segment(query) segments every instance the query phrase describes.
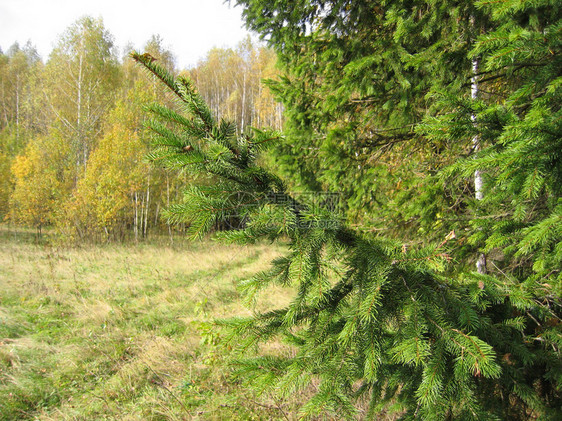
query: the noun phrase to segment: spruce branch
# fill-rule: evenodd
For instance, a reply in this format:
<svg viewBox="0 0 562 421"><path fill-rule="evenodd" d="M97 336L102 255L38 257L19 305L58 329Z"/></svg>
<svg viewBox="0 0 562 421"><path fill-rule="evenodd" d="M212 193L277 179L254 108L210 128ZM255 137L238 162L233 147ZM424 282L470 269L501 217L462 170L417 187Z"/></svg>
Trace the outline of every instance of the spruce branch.
<svg viewBox="0 0 562 421"><path fill-rule="evenodd" d="M238 137L233 123L215 120L188 78L175 79L155 62L136 54L134 58L169 87L182 101L179 112L160 106L148 107L155 119L147 125L154 135L155 155L165 165L193 170L203 174L211 185L193 183L186 191L184 201L169 208L166 214L171 222L188 222L191 236L198 238L233 217L240 221L239 225L218 235L228 241L249 242L262 238L287 240L290 250L287 255L272 262L273 267L240 284L250 302L260 291L275 283L296 286L295 298L288 306L243 318L238 317L216 323L229 329L227 337L239 352L246 352L255 345L281 336L295 347L295 356L286 358L257 357L238 362L239 371L252 380L260 391L277 389L285 396L309 385L313 380L318 383L317 393L302 407L302 414L312 415L327 410L353 417L358 413L352 401L370 394L370 411L392 401L410 416L442 418L446 415L483 414L485 408L472 397L482 384L500 385L499 377L506 366L497 355L505 355L515 335L530 338L513 327L529 326L528 320L536 319L538 328L545 329L541 340L557 349L556 336L545 328L544 318L554 319L546 310L538 311L533 290L484 275L471 274L460 280L449 277L447 270L450 259L447 248L455 235L453 230L435 247L418 250L382 239L367 238L341 221L333 212L318 208L290 193L282 179L257 163L260 152L279 138L279 134L255 129ZM555 241L559 234L556 223L560 216L557 212L547 221L522 232L520 253L525 255ZM511 352L530 366L533 362L531 349L538 341L520 341ZM542 174L537 170L524 184L530 200L539 197ZM468 173L488 159L488 167L495 163L496 156L482 157L457 171ZM515 312L524 320L513 319L510 324L495 323L500 312Z"/></svg>

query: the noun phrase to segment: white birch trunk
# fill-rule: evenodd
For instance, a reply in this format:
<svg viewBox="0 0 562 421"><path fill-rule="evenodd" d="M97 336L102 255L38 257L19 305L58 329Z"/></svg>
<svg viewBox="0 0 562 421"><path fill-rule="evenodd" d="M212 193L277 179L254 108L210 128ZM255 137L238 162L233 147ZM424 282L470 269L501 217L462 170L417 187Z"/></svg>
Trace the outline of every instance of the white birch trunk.
<svg viewBox="0 0 562 421"><path fill-rule="evenodd" d="M77 130L80 137L81 135L82 110L82 96L83 80L82 82L83 74L83 55L81 52L79 59L78 77L77 82L77 102L76 100L77 106Z"/></svg>
<svg viewBox="0 0 562 421"><path fill-rule="evenodd" d="M138 195L136 191L134 194L134 201L133 199L134 207L134 230L135 242L139 241L138 240Z"/></svg>
<svg viewBox="0 0 562 421"><path fill-rule="evenodd" d="M154 218L154 226L157 226L158 224L158 220L160 208L160 205L157 201L156 206Z"/></svg>
<svg viewBox="0 0 562 421"><path fill-rule="evenodd" d="M147 234L148 218L149 211L150 195L150 174L148 177L148 184L146 194L146 200L145 215L144 220L143 235L146 239Z"/></svg>
<svg viewBox="0 0 562 421"><path fill-rule="evenodd" d="M244 131L245 122L246 94L246 88L247 90L246 83L246 74L244 71L243 77L242 92L241 113L241 117L240 132L243 133Z"/></svg>
<svg viewBox="0 0 562 421"><path fill-rule="evenodd" d="M170 190L169 175L166 171L166 192L167 198L166 196L167 202L166 206L169 210L170 202ZM170 243L173 244L173 235L170 223L168 221L167 223L168 231L170 239Z"/></svg>
<svg viewBox="0 0 562 421"><path fill-rule="evenodd" d="M18 74L16 77L16 141L19 146L20 116L20 79Z"/></svg>
<svg viewBox="0 0 562 421"><path fill-rule="evenodd" d="M9 121L7 109L7 105L6 100L7 96L5 90L4 82L2 81L0 93L0 98L2 101L2 109L3 119L5 123L6 127L8 125Z"/></svg>
<svg viewBox="0 0 562 421"><path fill-rule="evenodd" d="M477 77L479 64L478 60L476 58L472 60L471 94L472 100L476 100L478 97L479 90ZM479 201L483 199L483 184L482 175L480 170L475 170L474 175L475 198ZM478 274L486 274L486 257L484 253L480 253L478 257L476 265ZM473 149L476 154L481 149L480 138L477 133L472 139ZM471 117L473 125L477 126L476 115L472 112Z"/></svg>

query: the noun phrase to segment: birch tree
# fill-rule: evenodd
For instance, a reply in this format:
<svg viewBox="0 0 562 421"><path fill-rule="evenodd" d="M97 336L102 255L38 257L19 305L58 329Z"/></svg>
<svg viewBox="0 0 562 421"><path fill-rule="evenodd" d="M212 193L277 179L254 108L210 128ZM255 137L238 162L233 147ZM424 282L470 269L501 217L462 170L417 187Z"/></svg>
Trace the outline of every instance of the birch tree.
<svg viewBox="0 0 562 421"><path fill-rule="evenodd" d="M248 127L260 125L280 129L282 124L282 107L275 99L271 91L264 83L264 79L277 77L278 72L275 66L276 57L273 51L254 43L249 37L241 42L233 49L213 48L197 66L189 71L189 75L193 78L201 93L217 116L231 119L237 123L238 130L242 132Z"/></svg>
<svg viewBox="0 0 562 421"><path fill-rule="evenodd" d="M72 146L76 167L84 171L89 156L102 132L104 116L115 100L119 78L119 68L113 47L113 38L104 27L103 22L89 17L83 17L70 26L61 36L47 63L45 77L48 82L45 92L45 101L53 123L53 128L61 133Z"/></svg>
<svg viewBox="0 0 562 421"><path fill-rule="evenodd" d="M71 187L69 174L72 170L69 165L70 151L66 142L62 137L52 136L38 136L30 141L22 153L15 158L11 169L14 179L14 189L10 199L10 209L12 221L37 228L39 234L43 227L53 224L57 219L61 208L61 204Z"/></svg>

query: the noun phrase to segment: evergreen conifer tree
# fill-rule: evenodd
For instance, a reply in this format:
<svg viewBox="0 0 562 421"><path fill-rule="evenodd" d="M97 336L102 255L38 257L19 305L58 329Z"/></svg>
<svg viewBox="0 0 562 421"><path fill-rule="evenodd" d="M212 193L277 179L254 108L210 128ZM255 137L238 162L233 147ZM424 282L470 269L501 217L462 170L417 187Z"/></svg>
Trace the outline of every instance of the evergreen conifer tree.
<svg viewBox="0 0 562 421"><path fill-rule="evenodd" d="M432 177L441 168L472 147L470 137L454 143L430 139L416 129L426 116L437 112L432 94L447 88L467 98L471 86L463 86L472 76L472 62L468 54L478 33L489 24L489 17L477 9L471 1L450 2L438 1L405 2L401 1L329 1L271 2L255 0L237 1L243 6L248 25L268 39L279 55L285 74L281 80L269 82L285 106L288 123L285 131L287 138L275 157L276 163L294 186L305 185L309 189L336 189L342 192L344 209L350 221L360 221L363 225L407 241L441 241L452 230L462 233L461 225L446 218L445 212L453 206L459 214L458 192L473 198L466 190L473 188L462 182L449 183L445 186Z"/></svg>
<svg viewBox="0 0 562 421"><path fill-rule="evenodd" d="M148 55L133 53L133 57L161 80L178 100L177 110L154 104L149 109L154 118L147 124L155 139L151 158L170 167L203 174L186 192L184 201L168 209L169 220L189 223L191 236L198 238L211 230L216 223L237 216L238 228L217 234L226 241L246 243L263 239L287 239L290 252L272 262L272 268L244 282L243 287L249 298L273 284L292 285L297 290L293 301L286 308L221 322L229 327L239 352L275 337L285 339L297 349L293 357L267 356L238 360L238 374L259 390L275 390L285 397L319 381L315 395L300 410L302 416L326 413L349 419L358 415L358 400L368 401L368 419L375 419L381 411L399 414L402 419L560 419L562 401L560 392L561 360L560 309L551 289L544 287L548 294L515 279L470 273L460 274L450 268L447 239L423 249L408 249L398 242L366 235L350 228L333 210L290 193L284 181L259 163L259 153L280 139L280 134L256 129L238 136L232 123L216 120L188 78L172 76ZM548 240L529 243L528 251L546 246L545 259L552 262L560 252L555 212L540 223L529 227L522 237L535 230L548 230ZM472 161L461 169L473 171Z"/></svg>

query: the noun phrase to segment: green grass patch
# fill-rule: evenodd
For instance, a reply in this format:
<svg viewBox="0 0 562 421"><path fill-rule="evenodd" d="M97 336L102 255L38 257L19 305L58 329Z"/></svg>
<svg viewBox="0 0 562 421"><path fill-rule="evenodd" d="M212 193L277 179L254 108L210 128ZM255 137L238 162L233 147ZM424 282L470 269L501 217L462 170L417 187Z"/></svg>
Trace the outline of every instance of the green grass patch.
<svg viewBox="0 0 562 421"><path fill-rule="evenodd" d="M241 247L221 245L210 241L191 243L177 241L174 245L158 242L135 245L90 245L71 248L54 245L30 232L15 232L2 229L0 235L0 420L95 420L276 419L293 418L294 405L256 397L231 375L221 333L210 321L216 318L251 314L243 305L236 287L238 281L266 268L270 260L279 254L281 248L267 244ZM264 308L286 305L290 298L290 291L275 290L258 304Z"/></svg>

